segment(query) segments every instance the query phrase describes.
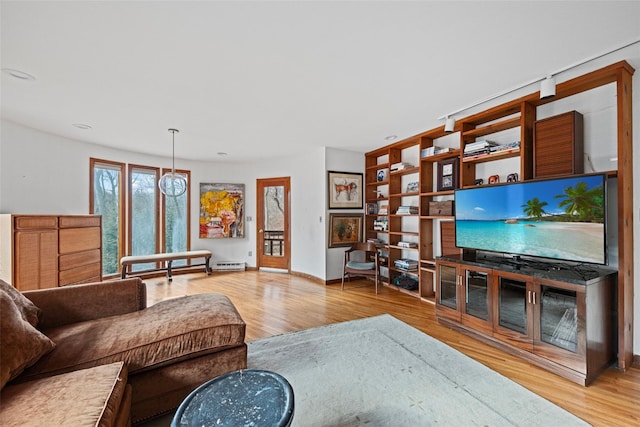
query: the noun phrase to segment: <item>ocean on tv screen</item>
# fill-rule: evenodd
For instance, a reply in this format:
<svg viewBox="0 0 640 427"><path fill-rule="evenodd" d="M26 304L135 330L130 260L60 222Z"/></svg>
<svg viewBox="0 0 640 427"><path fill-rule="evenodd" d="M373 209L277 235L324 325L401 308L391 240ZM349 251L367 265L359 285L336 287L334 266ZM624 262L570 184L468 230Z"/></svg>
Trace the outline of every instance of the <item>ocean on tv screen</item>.
<svg viewBox="0 0 640 427"><path fill-rule="evenodd" d="M513 184L481 187L456 191L456 243L459 247L572 261L606 264L606 217L605 175L589 175L559 179L524 182Z"/></svg>

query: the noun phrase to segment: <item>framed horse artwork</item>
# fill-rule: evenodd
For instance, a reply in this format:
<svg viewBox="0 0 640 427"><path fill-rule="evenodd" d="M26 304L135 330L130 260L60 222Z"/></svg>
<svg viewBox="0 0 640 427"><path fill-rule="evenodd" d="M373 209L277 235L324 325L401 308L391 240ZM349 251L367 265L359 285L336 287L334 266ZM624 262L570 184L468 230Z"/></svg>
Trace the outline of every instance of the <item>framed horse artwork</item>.
<svg viewBox="0 0 640 427"><path fill-rule="evenodd" d="M328 185L329 209L363 209L363 174L359 173L328 171Z"/></svg>

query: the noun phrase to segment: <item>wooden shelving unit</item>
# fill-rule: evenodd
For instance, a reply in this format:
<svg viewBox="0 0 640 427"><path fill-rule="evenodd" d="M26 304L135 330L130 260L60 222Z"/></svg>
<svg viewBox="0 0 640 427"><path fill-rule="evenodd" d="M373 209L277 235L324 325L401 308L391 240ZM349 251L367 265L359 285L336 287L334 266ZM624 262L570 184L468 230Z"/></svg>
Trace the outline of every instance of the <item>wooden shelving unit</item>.
<svg viewBox="0 0 640 427"><path fill-rule="evenodd" d="M393 214L403 199L416 198L419 206L418 223L418 271L414 273L419 279L419 290L411 294L430 301L434 301L435 268L433 264L441 244L434 229L439 222L452 220L454 216L433 216L428 214L429 201L453 198L454 191L437 191L437 183L434 178L438 163L454 158L459 158L458 187L475 186L477 166L486 163L519 158L519 180L533 179L533 133L537 110L539 106L612 83L616 83L617 121L617 145L618 169L609 172L609 176L616 177L618 181L618 226L617 341L618 366L622 369L630 368L633 357L633 176L632 153L632 76L635 71L625 60L556 85L556 97L540 99L539 91L457 120L455 131L459 133L459 146L448 152L417 159L415 167L405 171L387 174L388 179L378 183L373 172L402 161L403 151L418 146L420 151L433 146L438 139L448 135L442 126L365 154L367 177L367 201L373 201L374 190L386 189L384 202L375 200L378 204L389 203L389 233L385 234L387 245L395 234L404 230L400 217ZM510 130L519 135L520 147L510 151L469 158L464 157L465 145L501 132ZM419 178L419 192L406 194L402 189L400 177L415 173ZM382 235L372 230L373 219L367 214L367 237ZM389 266L391 270L390 281L394 273L392 267L398 248L390 247Z"/></svg>

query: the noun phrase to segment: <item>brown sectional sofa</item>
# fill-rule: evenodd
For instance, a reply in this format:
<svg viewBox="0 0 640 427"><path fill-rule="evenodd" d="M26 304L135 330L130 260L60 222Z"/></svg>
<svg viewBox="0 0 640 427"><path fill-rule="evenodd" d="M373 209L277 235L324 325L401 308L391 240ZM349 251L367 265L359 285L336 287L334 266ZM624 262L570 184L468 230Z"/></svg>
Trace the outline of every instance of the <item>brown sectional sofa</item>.
<svg viewBox="0 0 640 427"><path fill-rule="evenodd" d="M139 278L112 281L27 292L23 293L39 311L36 330L54 345L44 344L36 361L10 373L11 377L0 393L0 425L16 425L33 424L41 414L44 420L59 420L50 425L125 425L146 420L175 409L190 391L209 379L230 371L246 368L245 324L230 300L222 294L203 294L170 299L146 308L146 286ZM6 342L2 337L2 364L11 352L5 352ZM3 317L2 332L10 326ZM62 383L69 393L60 393ZM13 325L13 331L22 329ZM6 376L3 368L3 384Z"/></svg>

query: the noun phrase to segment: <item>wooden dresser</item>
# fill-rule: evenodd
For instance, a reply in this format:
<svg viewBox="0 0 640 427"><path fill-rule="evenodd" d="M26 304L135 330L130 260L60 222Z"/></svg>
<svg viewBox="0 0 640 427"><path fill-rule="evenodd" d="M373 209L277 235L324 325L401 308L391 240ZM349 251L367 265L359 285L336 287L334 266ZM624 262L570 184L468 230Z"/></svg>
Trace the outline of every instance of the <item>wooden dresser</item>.
<svg viewBox="0 0 640 427"><path fill-rule="evenodd" d="M0 278L22 291L55 287L101 280L102 239L101 216L93 215L22 215L2 214L0 218Z"/></svg>

